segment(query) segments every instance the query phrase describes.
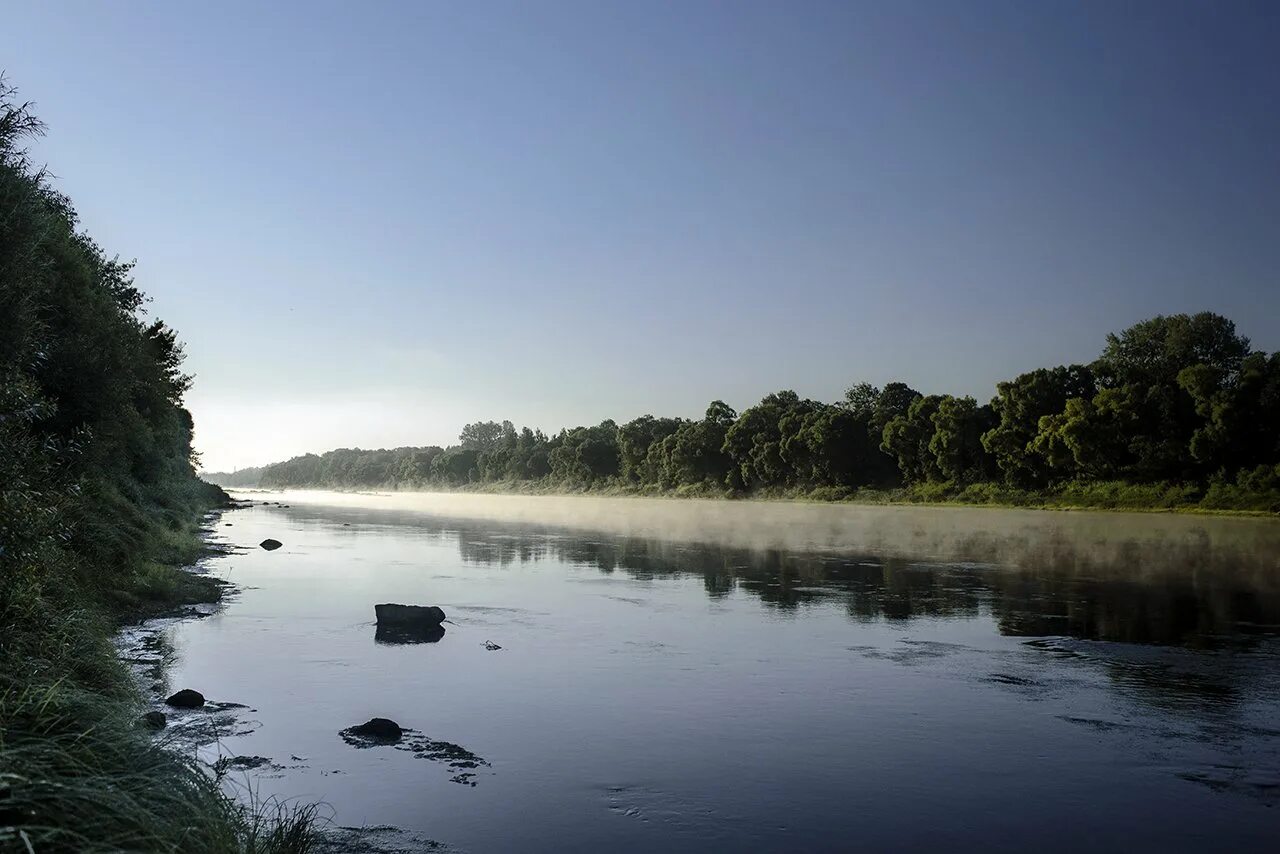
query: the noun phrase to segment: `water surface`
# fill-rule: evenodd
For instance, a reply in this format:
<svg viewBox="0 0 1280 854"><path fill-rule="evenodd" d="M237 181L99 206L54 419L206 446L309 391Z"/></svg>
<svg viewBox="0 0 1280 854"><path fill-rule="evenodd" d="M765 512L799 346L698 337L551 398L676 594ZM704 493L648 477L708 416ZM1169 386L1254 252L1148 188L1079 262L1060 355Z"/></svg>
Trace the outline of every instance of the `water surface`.
<svg viewBox="0 0 1280 854"><path fill-rule="evenodd" d="M231 769L228 780L257 794L326 801L339 825L394 825L465 851L913 850L1273 850L1280 825L1280 525L1268 520L1133 515L665 501L254 493L248 498L283 502L226 513L220 536L246 549L209 565L242 589L218 614L169 629L177 653L169 684L249 706L204 754L270 759L255 770ZM489 763L460 773L446 761L387 747L356 749L337 733L372 716L390 717L425 738L457 745ZM375 637L373 604L385 601L442 605L452 621L436 642L397 644ZM268 535L285 543L273 553L253 547Z"/></svg>

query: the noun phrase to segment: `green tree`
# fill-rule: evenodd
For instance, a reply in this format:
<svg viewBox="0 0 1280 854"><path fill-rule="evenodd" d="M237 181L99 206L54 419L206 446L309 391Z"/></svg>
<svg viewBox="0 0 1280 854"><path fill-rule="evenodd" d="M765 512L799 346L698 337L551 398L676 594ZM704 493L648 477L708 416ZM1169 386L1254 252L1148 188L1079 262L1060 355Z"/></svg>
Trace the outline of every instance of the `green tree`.
<svg viewBox="0 0 1280 854"><path fill-rule="evenodd" d="M561 481L588 485L617 476L621 469L621 455L619 449L617 424L611 420L607 420L594 427L580 427L565 431L558 437L549 455L551 476Z"/></svg>
<svg viewBox="0 0 1280 854"><path fill-rule="evenodd" d="M869 422L875 413L881 394L881 390L867 382L859 382L846 389L841 405L857 417L865 419Z"/></svg>
<svg viewBox="0 0 1280 854"><path fill-rule="evenodd" d="M1190 453L1208 469L1232 476L1241 469L1280 463L1280 353L1267 354L1258 352L1244 358L1238 373L1233 376L1207 364L1199 364L1183 369L1179 374L1179 383L1190 396L1202 421L1191 437Z"/></svg>
<svg viewBox="0 0 1280 854"><path fill-rule="evenodd" d="M891 382L886 385L877 397L870 421L869 429L876 440L881 441L885 426L896 417L907 415L911 405L922 397L921 393L902 382Z"/></svg>
<svg viewBox="0 0 1280 854"><path fill-rule="evenodd" d="M728 480L731 487L741 489L789 485L796 477L796 458L783 456L783 443L795 444L794 436L803 428L803 416L824 406L811 400L801 400L794 391L786 390L767 395L759 404L744 411L726 432L723 449L731 463Z"/></svg>
<svg viewBox="0 0 1280 854"><path fill-rule="evenodd" d="M991 405L998 420L997 424L982 436L982 444L992 456L1007 482L1014 486L1035 487L1047 485L1052 477L1053 467L1035 446L1042 418L1062 413L1071 398L1092 398L1097 388L1091 370L1085 366L1073 365L1048 369L1038 369L997 384L997 395Z"/></svg>
<svg viewBox="0 0 1280 854"><path fill-rule="evenodd" d="M938 466L937 457L930 447L935 429L933 416L944 399L936 394L916 397L904 413L891 418L883 428L881 449L895 459L904 480L909 483L943 480L943 475Z"/></svg>
<svg viewBox="0 0 1280 854"><path fill-rule="evenodd" d="M664 442L656 457L664 467L665 478L671 485L690 484L723 485L732 465L730 458L723 448L728 430L737 418L737 413L722 401L716 400L709 404L702 421L685 422Z"/></svg>
<svg viewBox="0 0 1280 854"><path fill-rule="evenodd" d="M492 421L470 423L463 427L459 437L460 445L464 448L478 452L489 451L499 446L505 434L510 434L513 430L509 421L500 423Z"/></svg>
<svg viewBox="0 0 1280 854"><path fill-rule="evenodd" d="M982 437L994 424L995 418L991 407L978 405L972 397L943 396L931 418L935 429L928 445L935 458L938 471L942 478L958 483L971 483L985 480L993 474L994 462L983 446Z"/></svg>
<svg viewBox="0 0 1280 854"><path fill-rule="evenodd" d="M1140 416L1132 387L1103 389L1093 399L1077 398L1070 399L1062 413L1042 418L1037 436L1033 443L1035 451L1045 459L1057 480L1078 477L1103 480L1122 477L1124 473L1133 469L1137 458L1130 444L1130 437L1135 434Z"/></svg>
<svg viewBox="0 0 1280 854"><path fill-rule="evenodd" d="M648 467L648 457L650 446L677 432L684 422L680 419L672 418L656 418L651 415L644 415L618 428L618 444L622 477L633 483L655 483L658 478L657 473Z"/></svg>
<svg viewBox="0 0 1280 854"><path fill-rule="evenodd" d="M1104 403L1095 402L1095 410L1110 411L1126 425L1125 455L1107 462L1109 470L1137 480L1181 479L1202 476L1207 470L1190 452L1191 438L1204 422L1192 397L1178 379L1183 370L1201 365L1216 376L1221 385L1235 384L1250 348L1248 339L1237 334L1232 320L1204 311L1194 315L1157 316L1108 337L1105 350L1093 367L1101 388L1121 391ZM1122 404L1125 412L1115 409Z"/></svg>

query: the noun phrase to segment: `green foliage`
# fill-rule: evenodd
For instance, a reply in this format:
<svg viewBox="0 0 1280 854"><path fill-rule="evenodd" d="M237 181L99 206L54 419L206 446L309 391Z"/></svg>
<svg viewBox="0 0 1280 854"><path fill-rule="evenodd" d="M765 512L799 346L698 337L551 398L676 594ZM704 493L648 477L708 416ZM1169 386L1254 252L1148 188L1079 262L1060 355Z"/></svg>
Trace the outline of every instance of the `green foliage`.
<svg viewBox="0 0 1280 854"><path fill-rule="evenodd" d="M621 474L628 481L634 483L654 482L661 479L666 473L662 469L668 461L659 457L649 460L650 448L678 432L684 423L681 419L665 418L655 418L651 415L644 415L619 427L617 439L621 463Z"/></svg>
<svg viewBox="0 0 1280 854"><path fill-rule="evenodd" d="M767 395L759 404L744 411L726 431L723 449L730 461L728 483L731 488L746 490L788 486L804 480L806 471L812 464L808 444L802 436L809 416L823 409L826 405L810 400L801 400L794 391L786 390Z"/></svg>
<svg viewBox="0 0 1280 854"><path fill-rule="evenodd" d="M1254 464L1280 462L1280 432L1275 428L1280 422L1280 353L1252 353L1242 361L1239 372L1233 375L1204 363L1182 369L1178 376L1179 384L1191 398L1201 421L1193 433L1190 442L1191 455L1209 469L1235 472Z"/></svg>
<svg viewBox="0 0 1280 854"><path fill-rule="evenodd" d="M1215 477L1200 504L1207 509L1280 513L1280 465L1261 465L1252 469L1240 471L1233 482Z"/></svg>
<svg viewBox="0 0 1280 854"><path fill-rule="evenodd" d="M1060 505L1107 509L1170 509L1187 508L1197 505L1202 494L1201 488L1191 483L1164 482L1136 483L1114 480L1104 481L1076 481L1064 485L1054 494L1054 503Z"/></svg>
<svg viewBox="0 0 1280 854"><path fill-rule="evenodd" d="M930 395L915 398L905 412L890 419L883 428L881 449L896 459L903 478L907 482L930 482L944 480L942 470L938 467L937 454L930 448L936 427L933 418L945 398L937 395Z"/></svg>
<svg viewBox="0 0 1280 854"><path fill-rule="evenodd" d="M549 453L550 475L558 481L581 485L590 485L598 481L606 481L621 473L621 456L619 445L617 425L612 421L605 421L594 427L579 427L564 431L549 443L551 449Z"/></svg>
<svg viewBox="0 0 1280 854"><path fill-rule="evenodd" d="M181 370L182 350L174 331L144 314L143 297L129 277L130 265L108 257L79 230L71 203L48 186L18 146L43 127L0 80L0 849L49 851L303 851L311 834L307 815L273 823L229 801L198 767L156 747L136 726L137 691L109 640L119 618L176 602L217 597L209 581L165 564L191 559L200 546L193 527L201 514L227 499L222 491L195 478L191 446L192 422L181 401L191 381Z"/></svg>
<svg viewBox="0 0 1280 854"><path fill-rule="evenodd" d="M612 422L564 430L553 437L497 421L466 425L457 446L368 451L345 449L297 458L262 469L262 486L521 488L626 491L644 494L802 496L832 500L955 501L1020 505L1181 508L1203 499L1206 507L1249 510L1273 507L1271 488L1249 473L1280 465L1280 354L1253 352L1227 319L1206 313L1153 318L1109 338L1096 363L1034 370L998 384L996 397L986 406L971 397L923 395L904 383L852 385L835 405L801 398L791 390L775 392L739 414L720 400L712 402L701 420L642 416L619 427Z"/></svg>
<svg viewBox="0 0 1280 854"><path fill-rule="evenodd" d="M1197 410L1197 403L1179 377L1208 373L1220 387L1236 386L1250 348L1248 339L1238 335L1231 320L1206 312L1193 315L1160 316L1137 324L1117 335L1108 335L1106 348L1094 367L1103 394L1111 395L1107 401L1095 403L1112 446L1123 445L1125 450L1106 462L1105 469L1129 480L1147 481L1204 477L1211 469L1189 453L1192 438L1205 419Z"/></svg>
<svg viewBox="0 0 1280 854"><path fill-rule="evenodd" d="M1073 365L1048 369L1039 369L997 384L997 395L990 405L999 422L982 436L982 442L1009 484L1026 487L1041 487L1047 485L1065 470L1071 471L1064 449L1056 448L1050 439L1045 440L1042 448L1036 445L1042 419L1062 414L1071 399L1091 399L1097 387L1091 370L1085 366Z"/></svg>
<svg viewBox="0 0 1280 854"><path fill-rule="evenodd" d="M983 446L982 437L995 421L991 406L979 406L972 397L959 398L944 396L932 416L933 434L928 443L928 449L934 455L938 470L944 479L964 483L978 482L992 476L994 467L993 460Z"/></svg>

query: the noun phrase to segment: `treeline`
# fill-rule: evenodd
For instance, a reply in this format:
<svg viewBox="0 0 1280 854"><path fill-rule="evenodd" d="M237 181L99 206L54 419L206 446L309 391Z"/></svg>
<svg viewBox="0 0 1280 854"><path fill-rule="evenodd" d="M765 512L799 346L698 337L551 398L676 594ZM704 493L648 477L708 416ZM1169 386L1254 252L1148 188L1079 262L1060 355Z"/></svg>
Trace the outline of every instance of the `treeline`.
<svg viewBox="0 0 1280 854"><path fill-rule="evenodd" d="M217 593L171 564L196 556L201 545L195 530L201 514L227 499L220 489L197 480L193 466L192 420L181 401L192 380L181 371L182 350L173 331L144 312L145 298L130 278L130 265L108 256L81 231L69 200L52 189L22 149L23 140L42 131L40 122L0 79L0 849L33 851L131 850L244 851L251 832L243 809L223 796L212 777L154 743L138 726L139 695L111 640L119 619Z"/></svg>
<svg viewBox="0 0 1280 854"><path fill-rule="evenodd" d="M1103 352L1093 363L1034 370L998 384L995 396L985 404L967 396L924 394L899 381L880 388L859 382L834 404L801 398L794 391L778 391L740 413L719 400L711 403L701 420L644 416L620 425L612 421L547 434L507 422L467 424L457 445L372 450L346 449L307 455L264 467L257 481L262 487L421 488L510 483L569 488L616 487L635 491L710 494L800 494L835 499L888 491L900 497L1025 503L1065 495L1080 503L1155 505L1201 504L1208 507L1280 510L1280 354L1255 351L1227 317L1204 313L1155 317L1107 337Z"/></svg>
<svg viewBox="0 0 1280 854"><path fill-rule="evenodd" d="M259 485L266 467L248 467L230 472L202 472L201 477L209 482L223 487L234 488L255 487Z"/></svg>

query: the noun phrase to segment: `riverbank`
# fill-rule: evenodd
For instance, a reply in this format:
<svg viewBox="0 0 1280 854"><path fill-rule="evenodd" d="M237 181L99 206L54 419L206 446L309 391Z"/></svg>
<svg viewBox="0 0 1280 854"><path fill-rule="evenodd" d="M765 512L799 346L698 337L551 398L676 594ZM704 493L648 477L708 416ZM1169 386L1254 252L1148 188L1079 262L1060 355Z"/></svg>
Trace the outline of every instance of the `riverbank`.
<svg viewBox="0 0 1280 854"><path fill-rule="evenodd" d="M594 494L598 495L739 500L790 501L871 505L960 506L1054 510L1116 510L1128 512L1178 512L1257 516L1280 516L1280 495L1265 493L1226 492L1180 484L1129 484L1121 482L1102 482L1069 485L1056 492L1024 490L993 483L975 484L963 487L950 484L924 484L890 489L829 487L765 490L744 494L698 485L665 490L612 483L595 487L579 487L523 481L470 484L460 491L524 494Z"/></svg>
<svg viewBox="0 0 1280 854"><path fill-rule="evenodd" d="M168 507L169 525L141 516L133 559L121 566L94 566L56 548L48 549L26 577L8 576L3 586L3 641L0 652L0 850L101 852L125 850L204 852L298 852L310 850L314 808L256 809L225 796L215 777L193 759L168 750L140 720L145 703L139 686L112 641L121 626L223 598L225 583L187 568L209 552L204 536L230 500L219 488L194 488L184 502Z"/></svg>
<svg viewBox="0 0 1280 854"><path fill-rule="evenodd" d="M797 502L875 506L968 507L1068 511L1105 511L1196 514L1272 518L1280 518L1280 491L1248 490L1234 485L1202 487L1191 484L1131 484L1117 481L1071 484L1055 491L1023 490L991 482L960 487L952 484L924 484L890 489L821 487L812 489L773 489L744 494L701 483L669 490L610 481L586 485L547 481L501 480L446 486L432 483L410 486L402 484L369 487L309 485L294 488L354 492L381 490L401 492L454 492L468 494L625 497ZM271 491L270 487L242 487Z"/></svg>

